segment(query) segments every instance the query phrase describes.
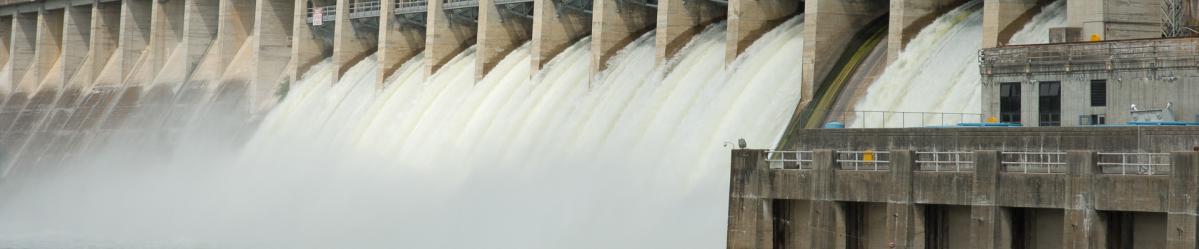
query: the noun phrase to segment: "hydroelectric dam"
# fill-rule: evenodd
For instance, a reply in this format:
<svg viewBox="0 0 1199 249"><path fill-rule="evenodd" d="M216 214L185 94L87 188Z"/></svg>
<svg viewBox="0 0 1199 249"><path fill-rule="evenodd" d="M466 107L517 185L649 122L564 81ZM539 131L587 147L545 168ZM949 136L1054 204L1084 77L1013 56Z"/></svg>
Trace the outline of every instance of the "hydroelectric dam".
<svg viewBox="0 0 1199 249"><path fill-rule="evenodd" d="M1196 248L1199 167L1199 5L1189 0L117 0L0 0L0 248L941 248Z"/></svg>

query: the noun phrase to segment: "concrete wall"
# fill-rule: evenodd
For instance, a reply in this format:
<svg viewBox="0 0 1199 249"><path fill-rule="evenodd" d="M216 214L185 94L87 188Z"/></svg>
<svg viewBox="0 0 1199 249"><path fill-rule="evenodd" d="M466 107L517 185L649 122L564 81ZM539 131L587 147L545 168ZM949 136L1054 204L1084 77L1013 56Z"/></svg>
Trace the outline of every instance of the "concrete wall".
<svg viewBox="0 0 1199 249"><path fill-rule="evenodd" d="M185 77L189 78L197 66L200 60L209 50L214 43L219 31L220 0L190 0L186 2L186 13L184 17L183 40L187 64L184 69L184 73Z"/></svg>
<svg viewBox="0 0 1199 249"><path fill-rule="evenodd" d="M11 84L15 92L22 92L33 91L29 88L35 87L35 83L26 83L24 79L26 74L33 68L36 62L36 52L38 13L26 13L14 15L10 51L10 62L13 80Z"/></svg>
<svg viewBox="0 0 1199 249"><path fill-rule="evenodd" d="M804 1L798 0L733 0L728 2L728 17L726 54L725 58L726 62L731 62L760 36L792 16L803 12Z"/></svg>
<svg viewBox="0 0 1199 249"><path fill-rule="evenodd" d="M724 17L727 12L725 7L709 1L697 0L693 1L677 0L660 0L658 4L656 36L656 55L658 63L662 63L671 58L695 35L704 29L707 25Z"/></svg>
<svg viewBox="0 0 1199 249"><path fill-rule="evenodd" d="M414 56L422 52L425 44L425 35L423 27L413 25L400 22L395 15L381 15L379 21L379 26L378 59L380 63L379 78L378 86L382 87L388 77L404 63ZM393 13L396 0L382 0L381 13Z"/></svg>
<svg viewBox="0 0 1199 249"><path fill-rule="evenodd" d="M598 0L593 2L592 41L592 75L606 68L609 59L625 46L647 32L653 30L657 21L655 9L638 6L625 6L619 3L620 0Z"/></svg>
<svg viewBox="0 0 1199 249"><path fill-rule="evenodd" d="M426 75L431 75L437 72L445 63L476 42L477 29L474 24L469 23L459 20L452 20L443 8L443 1L430 1L428 4L428 15L426 21L426 33L425 56L427 63Z"/></svg>
<svg viewBox="0 0 1199 249"><path fill-rule="evenodd" d="M151 37L153 12L152 9L153 1L147 0L122 1L121 21L119 32L119 39L117 51L120 61L119 68L115 69L105 69L120 72L115 80L118 82L125 83L126 77L130 76L137 65L142 55L149 47Z"/></svg>
<svg viewBox="0 0 1199 249"><path fill-rule="evenodd" d="M1127 0L1101 0L1097 1L1067 1L1067 27L1082 27L1082 39L1087 40L1117 40L1161 37L1161 1Z"/></svg>
<svg viewBox="0 0 1199 249"><path fill-rule="evenodd" d="M378 32L370 32L365 29L361 29L356 27L355 23L363 19L351 21L350 14L352 0L336 0L337 4L336 19L333 24L335 26L333 48L333 65L336 67L334 71L333 81L336 82L352 67L375 50L377 48L378 36Z"/></svg>
<svg viewBox="0 0 1199 249"><path fill-rule="evenodd" d="M802 99L811 99L814 93L841 55L850 41L859 29L879 17L887 13L889 2L882 0L813 0L805 2L805 35L803 66Z"/></svg>
<svg viewBox="0 0 1199 249"><path fill-rule="evenodd" d="M331 54L332 47L325 44L317 34L313 32L313 27L307 24L306 18L310 7L317 6L317 7L329 5L333 3L319 0L296 0L294 10L293 19L293 23L302 25L293 25L291 60L290 65L285 73L289 76L289 81L294 82L298 80L309 68L318 63L324 58Z"/></svg>
<svg viewBox="0 0 1199 249"><path fill-rule="evenodd" d="M534 10L531 52L532 72L537 72L558 54L578 40L592 32L591 15L566 8L558 6L554 0L534 0Z"/></svg>
<svg viewBox="0 0 1199 249"><path fill-rule="evenodd" d="M1036 0L988 0L984 2L983 32L982 47L987 48L996 47L1007 43L1013 34L1021 29L1026 22L1040 10L1039 6L1046 1Z"/></svg>
<svg viewBox="0 0 1199 249"><path fill-rule="evenodd" d="M894 61L902 50L910 40L914 38L925 26L933 21L939 16L957 6L962 1L954 0L891 0L890 5L889 22L887 44L888 51L887 56L887 62ZM987 1L984 5L989 6L991 2Z"/></svg>
<svg viewBox="0 0 1199 249"><path fill-rule="evenodd" d="M294 3L290 0L257 0L254 34L255 40L255 53L254 58L256 66L253 90L250 94L255 110L266 110L277 101L276 91L289 81L288 75L284 73L290 62L293 42L291 38L294 31L293 15L296 11Z"/></svg>
<svg viewBox="0 0 1199 249"><path fill-rule="evenodd" d="M90 70L84 68L89 55L92 27L93 6L89 5L79 5L70 7L65 9L62 37L61 54L62 65L60 75L54 76L60 78L61 87L66 88L75 74L81 70L89 70L84 74L90 74Z"/></svg>
<svg viewBox="0 0 1199 249"><path fill-rule="evenodd" d="M495 0L480 0L477 35L476 67L475 78L481 79L505 57L511 51L531 39L534 25L532 20L504 13L498 8L504 8L495 4Z"/></svg>
<svg viewBox="0 0 1199 249"><path fill-rule="evenodd" d="M109 64L110 60L117 56L116 50L119 43L119 33L121 10L120 3L100 3L92 6L91 33L91 38L89 42L89 56L93 63L85 70L91 70L85 75L77 76L81 87L89 87L99 82L99 78Z"/></svg>

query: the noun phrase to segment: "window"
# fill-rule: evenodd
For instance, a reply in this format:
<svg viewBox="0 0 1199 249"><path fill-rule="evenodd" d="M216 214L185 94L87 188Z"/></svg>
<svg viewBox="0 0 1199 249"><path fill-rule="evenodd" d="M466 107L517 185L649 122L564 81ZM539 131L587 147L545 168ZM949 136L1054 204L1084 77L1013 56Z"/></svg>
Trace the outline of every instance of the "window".
<svg viewBox="0 0 1199 249"><path fill-rule="evenodd" d="M1106 80L1092 80L1090 85L1091 107L1101 107L1107 105L1107 93Z"/></svg>
<svg viewBox="0 0 1199 249"><path fill-rule="evenodd" d="M1038 103L1039 119L1039 126L1060 126L1061 104L1061 95L1060 82L1041 82L1039 86L1039 99Z"/></svg>
<svg viewBox="0 0 1199 249"><path fill-rule="evenodd" d="M1020 83L1000 83L1000 122L1009 123L1019 123L1021 120L1020 114L1021 104L1020 105L1021 97Z"/></svg>
<svg viewBox="0 0 1199 249"><path fill-rule="evenodd" d="M1090 115L1081 115L1079 121L1079 125L1101 125L1106 124L1106 119L1105 114L1094 114Z"/></svg>

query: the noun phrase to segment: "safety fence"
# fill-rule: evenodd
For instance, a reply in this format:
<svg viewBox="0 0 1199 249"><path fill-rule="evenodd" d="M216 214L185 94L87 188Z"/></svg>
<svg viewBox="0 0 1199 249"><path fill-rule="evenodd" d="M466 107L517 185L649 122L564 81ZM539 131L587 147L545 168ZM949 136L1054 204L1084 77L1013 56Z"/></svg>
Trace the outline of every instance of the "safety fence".
<svg viewBox="0 0 1199 249"><path fill-rule="evenodd" d="M832 112L829 120L840 122L844 124L846 128L906 128L940 126L955 126L962 123L983 123L983 114L974 113L930 112L906 112L884 111L845 111L846 112Z"/></svg>
<svg viewBox="0 0 1199 249"><path fill-rule="evenodd" d="M867 171L885 171L890 169L890 152L886 151L868 151L837 151L835 160L840 170Z"/></svg>
<svg viewBox="0 0 1199 249"><path fill-rule="evenodd" d="M1097 152L1092 165L1094 174L1121 175L1157 176L1171 175L1172 166L1170 153L1128 152ZM997 161L1000 172L1015 174L1065 174L1069 172L1070 164L1067 152L1057 151L999 151ZM975 151L912 151L910 162L913 171L930 172L973 172L977 170L978 160ZM832 166L838 170L861 171L889 171L894 163L891 151L862 150L858 151L829 151L832 155ZM812 170L816 168L818 152L813 150L770 150L765 153L765 160L771 169Z"/></svg>
<svg viewBox="0 0 1199 249"><path fill-rule="evenodd" d="M1134 175L1168 175L1170 171L1171 160L1168 153L1097 153L1097 164L1099 167L1099 172L1105 174Z"/></svg>
<svg viewBox="0 0 1199 249"><path fill-rule="evenodd" d="M768 151L766 160L770 165L771 168L780 169L799 169L808 170L813 169L813 151Z"/></svg>
<svg viewBox="0 0 1199 249"><path fill-rule="evenodd" d="M1006 172L1015 172L1029 174L1063 174L1067 173L1066 152L1001 152L1001 160L1002 170Z"/></svg>
<svg viewBox="0 0 1199 249"><path fill-rule="evenodd" d="M915 152L916 157L915 161L917 165L916 170L921 171L946 172L965 172L974 171L974 152L953 151L951 152Z"/></svg>

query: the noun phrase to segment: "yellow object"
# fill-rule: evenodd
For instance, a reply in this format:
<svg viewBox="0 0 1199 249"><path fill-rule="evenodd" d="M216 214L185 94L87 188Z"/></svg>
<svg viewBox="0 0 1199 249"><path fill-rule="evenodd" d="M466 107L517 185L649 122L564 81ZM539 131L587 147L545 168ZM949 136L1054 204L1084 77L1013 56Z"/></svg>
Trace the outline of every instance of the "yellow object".
<svg viewBox="0 0 1199 249"><path fill-rule="evenodd" d="M863 154L863 161L870 162L870 161L874 161L874 153L870 150L865 150Z"/></svg>
<svg viewBox="0 0 1199 249"><path fill-rule="evenodd" d="M1092 34L1090 38L1090 41L1101 41L1101 37L1097 34Z"/></svg>
<svg viewBox="0 0 1199 249"><path fill-rule="evenodd" d="M987 123L998 123L998 119L997 118L993 116L989 116L986 120Z"/></svg>

